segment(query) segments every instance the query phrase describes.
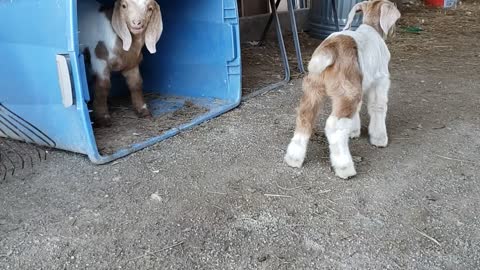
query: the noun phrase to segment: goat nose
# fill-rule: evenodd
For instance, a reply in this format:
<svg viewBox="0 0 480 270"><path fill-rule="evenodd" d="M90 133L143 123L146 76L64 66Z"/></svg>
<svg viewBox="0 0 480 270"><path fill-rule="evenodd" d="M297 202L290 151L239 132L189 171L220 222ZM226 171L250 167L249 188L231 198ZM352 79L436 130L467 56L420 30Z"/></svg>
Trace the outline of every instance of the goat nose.
<svg viewBox="0 0 480 270"><path fill-rule="evenodd" d="M142 23L142 21L140 20L133 20L132 23L134 26L140 26Z"/></svg>

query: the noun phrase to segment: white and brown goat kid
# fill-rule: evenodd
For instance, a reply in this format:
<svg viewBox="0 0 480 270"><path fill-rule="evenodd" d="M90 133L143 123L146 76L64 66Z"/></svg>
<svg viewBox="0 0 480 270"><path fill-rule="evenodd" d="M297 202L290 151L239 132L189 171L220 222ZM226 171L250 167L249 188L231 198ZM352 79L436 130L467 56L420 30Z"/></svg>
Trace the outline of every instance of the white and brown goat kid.
<svg viewBox="0 0 480 270"><path fill-rule="evenodd" d="M160 38L163 28L162 16L158 3L154 0L116 0L113 7L102 6L94 1L79 1L79 38L81 46L86 50L95 79L94 86L95 97L93 103L93 107L96 126L111 126L111 119L108 109L107 100L111 86L110 76L113 71L122 73L125 78L130 91L133 107L139 117L147 117L152 116L143 97L143 81L139 69L139 65L143 59L142 50L144 44L152 55L156 52L156 44Z"/></svg>
<svg viewBox="0 0 480 270"><path fill-rule="evenodd" d="M289 166L296 167L301 167L304 161L308 143L318 115L323 97L328 96L332 101L332 112L326 122L325 133L329 143L331 164L337 176L346 179L357 174L349 149L349 138L359 137L361 128L359 112L361 108L363 95L367 96L370 121L368 129L371 144L380 147L385 147L388 143L386 120L388 93L390 87L389 68L390 54L384 40L393 29L396 22L401 16L399 11L392 2L385 0L372 0L358 3L354 6L349 14L347 24L342 32L333 33L315 50L308 66L309 74L303 79L303 94L297 113L296 128L295 133L289 145L284 159ZM354 17L357 12L363 12L363 23L354 31L348 30Z"/></svg>

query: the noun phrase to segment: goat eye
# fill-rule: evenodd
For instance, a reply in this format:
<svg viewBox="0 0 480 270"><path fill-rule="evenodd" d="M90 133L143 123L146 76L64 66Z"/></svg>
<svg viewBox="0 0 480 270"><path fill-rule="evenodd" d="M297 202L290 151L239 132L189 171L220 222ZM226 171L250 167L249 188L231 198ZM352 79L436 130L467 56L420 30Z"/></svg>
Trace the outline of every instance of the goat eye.
<svg viewBox="0 0 480 270"><path fill-rule="evenodd" d="M122 4L122 8L126 9L127 8L126 4Z"/></svg>
<svg viewBox="0 0 480 270"><path fill-rule="evenodd" d="M151 8L150 6L148 9L149 12L152 12L153 10L152 6Z"/></svg>

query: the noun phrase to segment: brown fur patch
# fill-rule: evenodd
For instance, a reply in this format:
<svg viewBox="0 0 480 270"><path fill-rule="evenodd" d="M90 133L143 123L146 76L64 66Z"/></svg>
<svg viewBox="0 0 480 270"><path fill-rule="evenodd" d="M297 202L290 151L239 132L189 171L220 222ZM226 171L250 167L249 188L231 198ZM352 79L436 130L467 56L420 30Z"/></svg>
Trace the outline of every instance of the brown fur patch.
<svg viewBox="0 0 480 270"><path fill-rule="evenodd" d="M319 111L321 107L321 103L325 95L325 87L324 83L314 76L308 75L303 79L303 95L301 99L299 108L297 110L297 126L296 131L305 134L310 135L313 131Z"/></svg>
<svg viewBox="0 0 480 270"><path fill-rule="evenodd" d="M297 114L297 126L296 131L310 135L315 124L322 100L325 95L329 96L332 100L333 110L331 114L339 118L351 118L357 110L362 98L362 74L358 62L357 49L357 45L355 41L352 37L344 35L338 35L323 42L316 50L313 55L322 54L331 55L333 58L333 64L327 68L320 74L308 74L303 81L303 87L304 91Z"/></svg>
<svg viewBox="0 0 480 270"><path fill-rule="evenodd" d="M122 42L118 37L117 39L114 51L114 53L116 56L109 64L112 71L124 71L129 70L138 66L142 62L143 58L142 50L144 43L144 36L133 36L132 44L128 52L122 49Z"/></svg>
<svg viewBox="0 0 480 270"><path fill-rule="evenodd" d="M367 5L366 10L363 11L363 23L364 23L371 26L375 29L376 29L379 34L383 36L384 32L380 26L381 6L386 3L386 1L380 0L376 0L372 1L369 1Z"/></svg>
<svg viewBox="0 0 480 270"><path fill-rule="evenodd" d="M395 6L395 4L387 0L371 0L362 5L363 19L363 23L368 25L372 27L382 36L390 35L393 33L384 33L383 29L381 27L380 20L382 15L381 10L382 10L382 6L386 5Z"/></svg>
<svg viewBox="0 0 480 270"><path fill-rule="evenodd" d="M330 39L324 46L335 55L335 61L333 65L325 70L321 75L326 84L327 95L331 97L333 105L333 114L339 118L346 117L351 118L358 107L356 106L360 103L362 96L362 74L358 63L357 46L356 42L351 36L339 35Z"/></svg>
<svg viewBox="0 0 480 270"><path fill-rule="evenodd" d="M103 60L108 61L109 55L108 49L106 47L104 42L103 41L99 41L97 44L97 46L95 48L95 54L97 57L98 58Z"/></svg>

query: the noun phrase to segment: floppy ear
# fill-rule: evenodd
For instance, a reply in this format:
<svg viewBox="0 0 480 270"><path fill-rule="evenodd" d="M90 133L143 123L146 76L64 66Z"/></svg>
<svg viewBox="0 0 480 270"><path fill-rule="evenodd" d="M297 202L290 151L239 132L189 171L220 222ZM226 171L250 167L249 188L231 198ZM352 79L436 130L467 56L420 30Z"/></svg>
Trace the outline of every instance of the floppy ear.
<svg viewBox="0 0 480 270"><path fill-rule="evenodd" d="M384 4L381 6L380 19L380 26L386 36L390 31L392 27L401 16L401 15L398 9L392 4Z"/></svg>
<svg viewBox="0 0 480 270"><path fill-rule="evenodd" d="M156 44L160 38L161 35L163 31L163 24L160 6L155 2L153 14L152 15L150 21L146 30L145 41L146 46L150 53L153 54L156 52Z"/></svg>
<svg viewBox="0 0 480 270"><path fill-rule="evenodd" d="M353 6L348 16L347 22L343 30L345 31L346 30L350 29L352 23L355 16L357 12L363 12L367 5L368 0L367 1L361 2Z"/></svg>
<svg viewBox="0 0 480 270"><path fill-rule="evenodd" d="M130 49L132 42L132 37L125 20L122 18L120 1L116 1L114 7L112 18L112 26L115 32L119 37L122 41L124 50L127 51Z"/></svg>

